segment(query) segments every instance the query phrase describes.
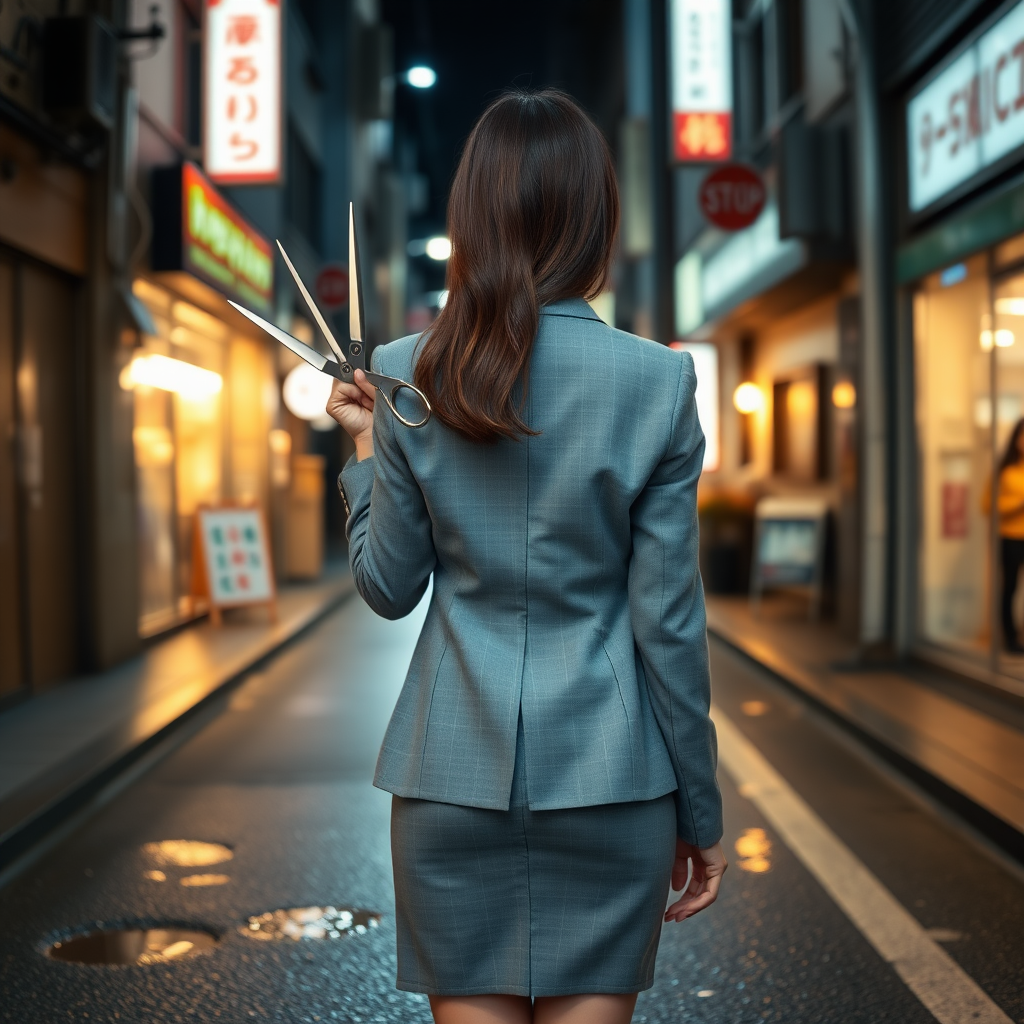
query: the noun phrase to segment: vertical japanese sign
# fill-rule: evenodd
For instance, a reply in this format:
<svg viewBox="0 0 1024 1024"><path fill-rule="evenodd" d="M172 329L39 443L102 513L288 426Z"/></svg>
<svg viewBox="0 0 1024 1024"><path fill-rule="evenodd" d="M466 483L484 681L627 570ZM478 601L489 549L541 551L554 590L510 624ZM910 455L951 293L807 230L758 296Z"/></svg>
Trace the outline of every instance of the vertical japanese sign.
<svg viewBox="0 0 1024 1024"><path fill-rule="evenodd" d="M206 174L216 182L229 184L275 183L281 180L282 154L281 136L282 106L282 0L206 0L204 24L204 162Z"/></svg>
<svg viewBox="0 0 1024 1024"><path fill-rule="evenodd" d="M730 160L732 155L732 49L731 0L671 0L671 76L673 155L678 162L713 162Z"/></svg>

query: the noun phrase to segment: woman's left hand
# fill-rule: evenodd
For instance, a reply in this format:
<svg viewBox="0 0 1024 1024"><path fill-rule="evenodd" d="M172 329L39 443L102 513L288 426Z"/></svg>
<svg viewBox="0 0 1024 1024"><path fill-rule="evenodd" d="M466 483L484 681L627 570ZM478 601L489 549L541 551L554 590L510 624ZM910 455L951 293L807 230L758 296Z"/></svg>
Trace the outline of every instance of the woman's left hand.
<svg viewBox="0 0 1024 1024"><path fill-rule="evenodd" d="M355 372L355 384L334 380L331 394L326 407L326 412L342 426L355 442L357 458L360 462L374 454L372 433L375 398L375 388L367 379L363 371L358 369Z"/></svg>
<svg viewBox="0 0 1024 1024"><path fill-rule="evenodd" d="M709 906L717 899L723 875L728 865L720 842L703 850L678 838L675 863L672 874L672 886L677 892L685 886L680 899L671 905L665 913L665 921L681 922ZM687 886L688 860L692 862L692 876Z"/></svg>

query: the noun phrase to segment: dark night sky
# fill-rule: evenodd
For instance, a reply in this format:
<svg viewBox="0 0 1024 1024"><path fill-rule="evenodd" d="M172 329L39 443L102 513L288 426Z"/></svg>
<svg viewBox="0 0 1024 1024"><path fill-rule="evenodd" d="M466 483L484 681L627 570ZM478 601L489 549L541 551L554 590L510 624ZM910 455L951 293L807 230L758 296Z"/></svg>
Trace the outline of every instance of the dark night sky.
<svg viewBox="0 0 1024 1024"><path fill-rule="evenodd" d="M382 15L395 32L395 69L398 74L417 63L429 64L439 73L434 89L423 91L399 85L396 90L396 130L416 140L419 169L430 178L431 203L427 213L410 227L413 234L443 229L447 193L461 147L473 124L488 102L511 86L538 88L556 84L573 94L594 115L614 145L616 125L622 112L621 11L620 0L521 0L515 3L491 0L383 0Z"/></svg>

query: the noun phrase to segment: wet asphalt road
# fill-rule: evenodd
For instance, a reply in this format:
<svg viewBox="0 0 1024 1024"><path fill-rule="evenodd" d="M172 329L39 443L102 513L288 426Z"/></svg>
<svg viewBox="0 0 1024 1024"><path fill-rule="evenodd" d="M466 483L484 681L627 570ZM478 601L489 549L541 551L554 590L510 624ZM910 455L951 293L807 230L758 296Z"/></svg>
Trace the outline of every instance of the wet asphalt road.
<svg viewBox="0 0 1024 1024"><path fill-rule="evenodd" d="M394 936L388 841L389 797L370 786L376 753L422 618L421 610L401 623L385 623L354 599L227 697L219 715L0 892L0 1020L28 1024L68 1021L430 1021L426 1000L394 989ZM1024 1021L1024 878L994 861L953 826L894 782L839 733L750 662L712 642L716 702L840 838L931 933L1012 1021ZM640 997L636 1021L930 1023L930 1014L723 773L729 869L720 901L709 911L664 931L655 987ZM56 962L43 955L51 942L97 927L159 923L206 928L221 937L213 951L170 963L115 967ZM243 934L250 914L309 905L350 906L381 912L381 927L333 940L258 942ZM235 852L230 862L202 868L166 868L162 882L146 875L155 867L142 845L171 838L223 843ZM734 844L756 828L765 832L758 873L741 869ZM224 884L186 888L179 880L198 871L228 875Z"/></svg>

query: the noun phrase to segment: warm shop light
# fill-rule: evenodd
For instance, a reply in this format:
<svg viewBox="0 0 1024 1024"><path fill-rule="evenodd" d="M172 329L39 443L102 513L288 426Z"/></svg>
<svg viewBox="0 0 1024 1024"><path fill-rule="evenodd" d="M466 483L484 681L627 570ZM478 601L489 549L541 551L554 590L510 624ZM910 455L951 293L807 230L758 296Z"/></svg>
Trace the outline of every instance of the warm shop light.
<svg viewBox="0 0 1024 1024"><path fill-rule="evenodd" d="M154 353L136 355L131 362L120 372L119 383L124 390L131 390L137 386L148 386L175 393L187 399L198 400L217 394L222 390L223 380L220 374L181 360Z"/></svg>
<svg viewBox="0 0 1024 1024"><path fill-rule="evenodd" d="M1006 348L1012 347L1015 343L1015 335L1011 330L1005 329L999 329L994 332L986 327L980 332L979 340L982 351L986 352L990 352L993 347Z"/></svg>
<svg viewBox="0 0 1024 1024"><path fill-rule="evenodd" d="M1007 297L998 299L995 301L995 309L997 313L1005 315L1024 316L1024 298Z"/></svg>
<svg viewBox="0 0 1024 1024"><path fill-rule="evenodd" d="M291 370L285 379L283 387L283 399L286 407L294 416L307 421L319 421L324 417L326 405L331 393L332 385L332 377L318 371L308 364L302 363Z"/></svg>
<svg viewBox="0 0 1024 1024"><path fill-rule="evenodd" d="M766 405L763 393L757 385L751 382L744 382L737 387L733 395L733 403L738 412L745 414L750 414L762 411Z"/></svg>
<svg viewBox="0 0 1024 1024"><path fill-rule="evenodd" d="M433 69L427 66L418 65L409 69L406 75L406 80L410 86L420 89L429 89L435 85L437 78L437 74Z"/></svg>
<svg viewBox="0 0 1024 1024"><path fill-rule="evenodd" d="M437 236L429 239L426 243L425 250L426 255L430 258L437 261L445 261L450 257L452 248L450 240L446 237L442 236Z"/></svg>
<svg viewBox="0 0 1024 1024"><path fill-rule="evenodd" d="M833 386L832 393L832 402L835 407L841 409L852 409L856 404L856 390L854 385L848 381L840 381Z"/></svg>

